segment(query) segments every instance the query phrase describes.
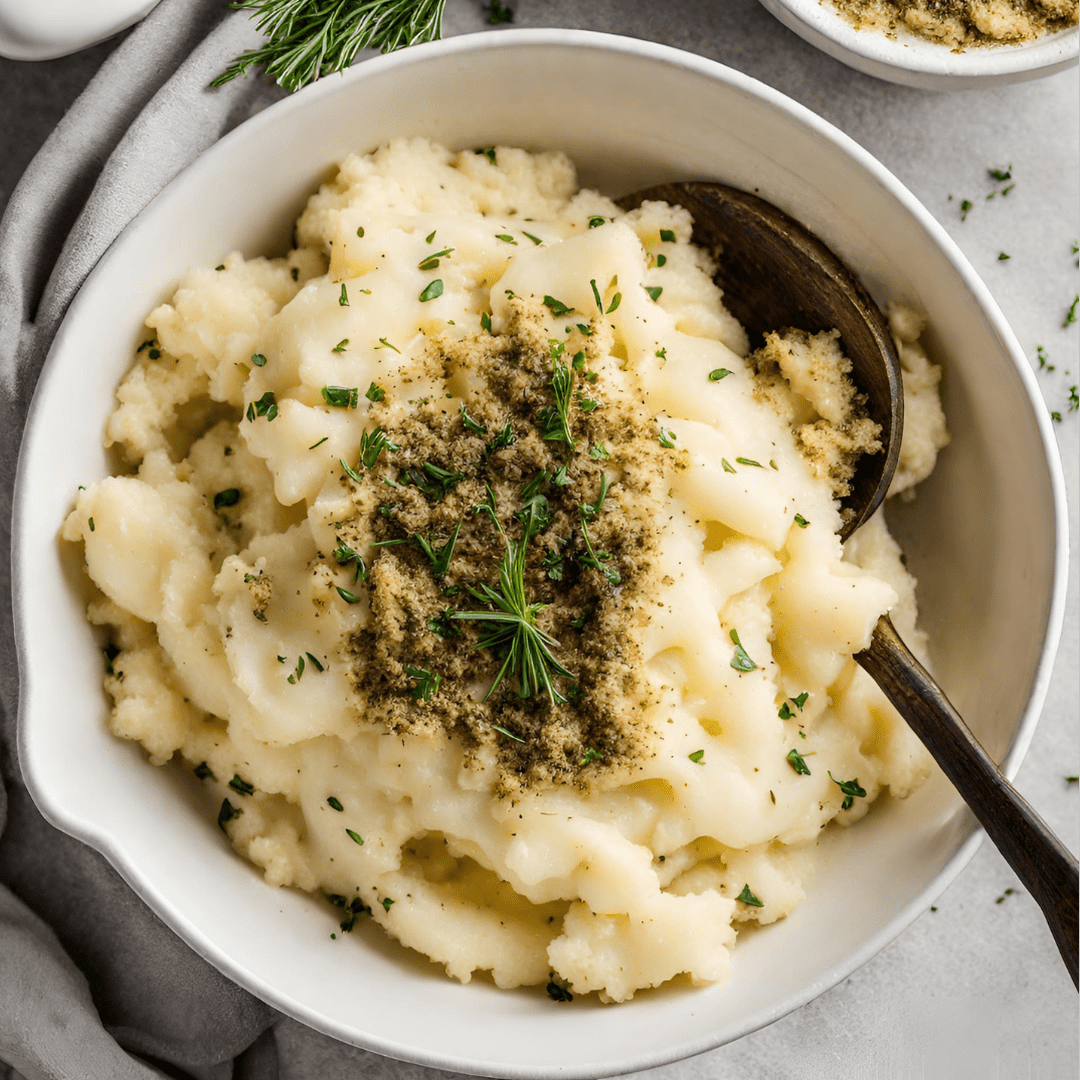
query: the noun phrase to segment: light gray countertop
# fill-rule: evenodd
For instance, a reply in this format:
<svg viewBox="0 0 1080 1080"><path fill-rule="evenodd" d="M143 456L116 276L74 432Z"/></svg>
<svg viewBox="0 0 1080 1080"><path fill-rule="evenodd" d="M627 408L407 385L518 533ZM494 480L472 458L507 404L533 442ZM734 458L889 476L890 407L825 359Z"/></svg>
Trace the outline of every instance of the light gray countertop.
<svg viewBox="0 0 1080 1080"><path fill-rule="evenodd" d="M1068 412L1068 389L1080 381L1080 323L1061 326L1080 279L1072 248L1080 235L1080 84L1077 68L1033 83L951 94L909 90L864 77L816 51L776 22L752 0L686 0L571 3L567 0L516 0L514 26L562 26L621 33L681 47L730 65L784 92L826 118L878 157L944 225L991 289L1036 370L1038 345L1055 368L1037 371L1047 406L1063 417L1055 426L1066 472L1071 535L1078 536L1080 412ZM639 1075L650 1079L866 1077L887 1080L992 1080L1018 1077L1063 1080L1080 1076L1077 997L1037 907L990 844L986 843L937 904L886 949L837 987L769 1027L713 1052ZM1064 634L1044 712L1016 785L1073 851L1080 846L1079 790L1064 777L1080 772L1078 566L1073 544ZM76 57L33 66L0 60L0 209L35 149L110 49L108 42ZM448 0L444 28L447 35L487 29L480 0ZM994 186L987 169L1009 165L1016 185L1006 198L985 199ZM384 1075L419 1077L424 1070L387 1064ZM960 200L974 203L962 222Z"/></svg>

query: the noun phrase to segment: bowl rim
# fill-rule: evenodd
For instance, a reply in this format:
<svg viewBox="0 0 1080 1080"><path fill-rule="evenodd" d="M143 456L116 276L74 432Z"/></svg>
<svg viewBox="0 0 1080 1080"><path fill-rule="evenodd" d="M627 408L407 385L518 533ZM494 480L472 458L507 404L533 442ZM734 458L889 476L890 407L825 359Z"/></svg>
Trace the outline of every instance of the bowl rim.
<svg viewBox="0 0 1080 1080"><path fill-rule="evenodd" d="M320 96L333 96L347 85L435 58L495 50L553 46L624 54L662 62L717 81L781 111L850 158L916 218L968 288L1017 369L1039 432L1054 500L1054 541L1052 586L1042 651L1034 671L1028 701L1001 767L1013 779L1028 748L1048 689L1064 618L1068 572L1067 518L1064 474L1056 439L1033 372L1016 338L992 295L948 233L903 184L865 149L833 125L779 91L717 61L659 43L593 31L544 28L484 31L432 42L374 58L271 105L229 133L194 159L128 223L102 256L71 303L39 375L23 434L16 474L12 520L13 613L20 686L16 744L25 782L40 811L53 825L101 853L132 888L197 954L244 989L303 1023L337 1039L394 1058L441 1069L486 1075L491 1066L400 1044L393 1040L356 1032L282 992L232 959L144 878L119 839L92 821L75 820L51 800L48 787L36 773L26 724L34 711L35 691L27 650L30 595L24 571L31 539L27 525L29 445L56 355L64 346L72 322L90 294L87 288L132 234L143 228L156 203L214 164L238 140ZM533 1080L556 1076L590 1078L647 1069L700 1054L760 1029L809 1002L862 966L912 923L958 876L977 850L985 834L971 818L970 833L941 871L885 926L804 990L756 1013L719 1038L705 1037L634 1058L576 1069L557 1066L501 1065L498 1075Z"/></svg>
<svg viewBox="0 0 1080 1080"><path fill-rule="evenodd" d="M972 85L982 82L1009 82L1049 75L1075 62L1080 54L1080 27L1074 26L1023 43L1005 43L959 51L904 30L897 39L875 30L860 31L833 8L829 0L759 0L775 17L784 12L807 32L807 40L839 59L858 59L864 66L860 69L876 75L874 68L887 68L935 81L939 87L949 82Z"/></svg>

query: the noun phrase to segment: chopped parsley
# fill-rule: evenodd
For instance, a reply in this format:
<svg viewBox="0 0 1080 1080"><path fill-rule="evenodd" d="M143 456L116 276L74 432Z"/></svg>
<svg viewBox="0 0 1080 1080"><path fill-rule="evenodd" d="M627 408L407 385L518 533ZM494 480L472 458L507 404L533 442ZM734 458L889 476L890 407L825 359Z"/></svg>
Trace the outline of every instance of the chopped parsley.
<svg viewBox="0 0 1080 1080"><path fill-rule="evenodd" d="M676 236L673 230L669 229L665 229L661 228L659 232L660 240L663 242L676 242Z"/></svg>
<svg viewBox="0 0 1080 1080"><path fill-rule="evenodd" d="M645 290L654 302L658 300L663 291L663 288L659 286L644 286Z"/></svg>
<svg viewBox="0 0 1080 1080"><path fill-rule="evenodd" d="M732 629L729 634L730 638L735 646L735 652L729 666L741 672L747 672L756 670L757 666L755 662L749 657L741 643L737 630Z"/></svg>
<svg viewBox="0 0 1080 1080"><path fill-rule="evenodd" d="M249 422L254 422L256 418L265 416L270 423L279 415L275 395L272 391L267 391L256 401L249 403L246 412L246 416Z"/></svg>
<svg viewBox="0 0 1080 1080"><path fill-rule="evenodd" d="M225 798L222 803L217 818L217 823L224 833L225 831L225 825L229 822L240 816L243 812L241 808L233 807L229 800Z"/></svg>
<svg viewBox="0 0 1080 1080"><path fill-rule="evenodd" d="M754 895L750 888L749 884L744 884L742 891L737 898L738 901L756 907L764 907L763 902Z"/></svg>
<svg viewBox="0 0 1080 1080"><path fill-rule="evenodd" d="M688 754L689 760L697 764L703 764L705 752L704 749L700 749Z"/></svg>
<svg viewBox="0 0 1080 1080"><path fill-rule="evenodd" d="M736 463L748 466L762 468L761 464L755 460L743 457L736 457Z"/></svg>
<svg viewBox="0 0 1080 1080"><path fill-rule="evenodd" d="M329 806L334 810L338 812L342 812L344 808L342 803L334 796L329 796L326 801Z"/></svg>
<svg viewBox="0 0 1080 1080"><path fill-rule="evenodd" d="M809 692L805 691L793 698L787 699L795 704L800 711L802 711L809 697ZM780 707L778 711L778 716L782 719L786 720L791 719L793 715L786 700Z"/></svg>
<svg viewBox="0 0 1080 1080"><path fill-rule="evenodd" d="M340 408L357 408L359 392L357 387L349 388L338 386L323 386L320 393L328 406Z"/></svg>
<svg viewBox="0 0 1080 1080"><path fill-rule="evenodd" d="M249 796L253 795L255 790L251 784L243 780L238 774L234 774L234 776L228 783L228 787L237 793L242 795Z"/></svg>
<svg viewBox="0 0 1080 1080"><path fill-rule="evenodd" d="M355 831L349 828L345 828L345 831L352 841L361 847L364 843L363 838Z"/></svg>
<svg viewBox="0 0 1080 1080"><path fill-rule="evenodd" d="M795 514L794 519L795 523L801 528L806 528L810 522L801 514Z"/></svg>
<svg viewBox="0 0 1080 1080"><path fill-rule="evenodd" d="M339 306L350 306L347 291L346 284L342 283L338 300Z"/></svg>
<svg viewBox="0 0 1080 1080"><path fill-rule="evenodd" d="M444 287L442 279L436 278L429 283L419 294L419 302L427 302L436 298L442 295Z"/></svg>
<svg viewBox="0 0 1080 1080"><path fill-rule="evenodd" d="M214 496L213 503L215 511L227 507L235 506L239 501L241 497L241 492L236 488L229 488L218 492Z"/></svg>
<svg viewBox="0 0 1080 1080"><path fill-rule="evenodd" d="M365 393L365 398L374 403L383 401L386 395L385 390L372 381L368 389Z"/></svg>
<svg viewBox="0 0 1080 1080"><path fill-rule="evenodd" d="M260 353L254 353L251 357L251 363L257 367L262 367L266 365L267 359L265 355Z"/></svg>
<svg viewBox="0 0 1080 1080"><path fill-rule="evenodd" d="M718 368L711 371L708 376L708 380L716 382L721 380L732 373L729 369L723 368Z"/></svg>
<svg viewBox="0 0 1080 1080"><path fill-rule="evenodd" d="M1071 302L1061 326L1064 328L1076 322L1076 311L1077 307L1080 302L1080 294Z"/></svg>
<svg viewBox="0 0 1080 1080"><path fill-rule="evenodd" d="M795 749L793 749L786 755L786 759L796 773L802 775L811 775L811 772L804 759L800 753Z"/></svg>
<svg viewBox="0 0 1080 1080"><path fill-rule="evenodd" d="M854 798L859 797L865 797L867 793L859 784L857 778L845 781L838 781L832 775L830 770L829 776L837 785L845 795L841 808L843 810L850 808L853 804Z"/></svg>
<svg viewBox="0 0 1080 1080"><path fill-rule="evenodd" d="M194 774L198 779L203 780L210 779L215 781L216 778L207 763L204 761L194 768Z"/></svg>
<svg viewBox="0 0 1080 1080"><path fill-rule="evenodd" d="M675 448L677 435L662 426L659 429L658 441L660 445L665 448Z"/></svg>
<svg viewBox="0 0 1080 1080"><path fill-rule="evenodd" d="M427 701L439 690L442 680L442 676L427 669L413 666L406 665L404 669L406 675L416 681L416 685L411 689L410 693L414 700L422 700Z"/></svg>
<svg viewBox="0 0 1080 1080"><path fill-rule="evenodd" d="M588 225L589 229L595 228L604 225L607 219L601 216L593 216L589 218Z"/></svg>
<svg viewBox="0 0 1080 1080"><path fill-rule="evenodd" d="M575 309L569 306L549 295L544 295L542 303L549 308L549 309L555 317L561 317L573 312Z"/></svg>

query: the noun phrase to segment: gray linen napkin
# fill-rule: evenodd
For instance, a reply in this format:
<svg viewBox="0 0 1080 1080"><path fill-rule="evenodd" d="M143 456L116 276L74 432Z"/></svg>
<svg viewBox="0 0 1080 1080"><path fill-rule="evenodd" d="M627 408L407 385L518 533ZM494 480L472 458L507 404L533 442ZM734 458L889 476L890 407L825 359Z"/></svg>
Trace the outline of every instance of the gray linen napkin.
<svg viewBox="0 0 1080 1080"><path fill-rule="evenodd" d="M274 1052L260 1035L278 1015L213 970L164 926L98 854L49 826L38 813L21 782L14 740L18 690L10 591L10 522L13 481L23 424L37 377L61 318L84 278L118 234L163 185L222 134L282 94L265 79L238 81L212 92L206 84L231 58L259 41L245 14L231 13L223 0L165 0L114 52L42 148L13 194L0 228L0 770L0 1077L115 1080L163 1075L121 1049L159 1063L167 1075L193 1075L205 1080L277 1076ZM232 1061L249 1048L241 1070Z"/></svg>

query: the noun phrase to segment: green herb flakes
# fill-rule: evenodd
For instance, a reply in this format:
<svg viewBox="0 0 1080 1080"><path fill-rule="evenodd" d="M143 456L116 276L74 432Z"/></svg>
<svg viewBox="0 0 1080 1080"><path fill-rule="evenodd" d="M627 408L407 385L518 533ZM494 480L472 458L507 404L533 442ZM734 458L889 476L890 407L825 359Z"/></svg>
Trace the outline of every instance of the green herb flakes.
<svg viewBox="0 0 1080 1080"><path fill-rule="evenodd" d="M802 775L812 775L804 759L797 750L793 749L786 755L786 759L796 773Z"/></svg>
<svg viewBox="0 0 1080 1080"><path fill-rule="evenodd" d="M346 827L345 832L353 842L359 846L363 846L364 842L363 838L355 831Z"/></svg>
<svg viewBox="0 0 1080 1080"><path fill-rule="evenodd" d="M810 522L802 515L797 513L794 517L795 524L802 528L806 528Z"/></svg>
<svg viewBox="0 0 1080 1080"><path fill-rule="evenodd" d="M669 229L660 229L659 234L661 242L668 242L672 243L676 242L676 236L673 230Z"/></svg>
<svg viewBox="0 0 1080 1080"><path fill-rule="evenodd" d="M438 692L442 681L442 676L427 669L413 666L405 665L404 670L406 675L416 681L416 685L409 691L414 700L429 701L433 695Z"/></svg>
<svg viewBox="0 0 1080 1080"><path fill-rule="evenodd" d="M749 884L744 884L742 891L737 898L738 901L746 904L760 908L764 906L762 901L756 897L750 888Z"/></svg>
<svg viewBox="0 0 1080 1080"><path fill-rule="evenodd" d="M708 380L716 382L719 381L733 373L729 369L723 368L718 368L711 371L708 376Z"/></svg>
<svg viewBox="0 0 1080 1080"><path fill-rule="evenodd" d="M195 776L200 780L207 780L205 779L215 780L216 778L206 762L203 761L195 767L193 771Z"/></svg>
<svg viewBox="0 0 1080 1080"><path fill-rule="evenodd" d="M267 391L256 401L249 403L246 412L246 416L249 422L254 422L257 417L266 417L268 422L272 422L278 415L278 409L274 392Z"/></svg>
<svg viewBox="0 0 1080 1080"><path fill-rule="evenodd" d="M234 506L238 503L241 497L241 492L236 488L229 488L218 492L214 496L213 501L214 509L219 510L223 508Z"/></svg>
<svg viewBox="0 0 1080 1080"><path fill-rule="evenodd" d="M687 755L690 761L696 764L704 764L705 749L699 749Z"/></svg>
<svg viewBox="0 0 1080 1080"><path fill-rule="evenodd" d="M542 302L552 313L556 317L561 317L573 312L575 309L567 305L553 297L545 294Z"/></svg>
<svg viewBox="0 0 1080 1080"><path fill-rule="evenodd" d="M260 353L253 353L250 359L253 365L257 367L262 367L266 365L267 359L265 355Z"/></svg>
<svg viewBox="0 0 1080 1080"><path fill-rule="evenodd" d="M225 825L229 822L240 816L243 812L241 808L233 807L229 800L225 798L222 803L217 818L217 825L226 833Z"/></svg>
<svg viewBox="0 0 1080 1080"><path fill-rule="evenodd" d="M663 287L657 286L644 286L646 292L654 302L658 300L663 291Z"/></svg>
<svg viewBox="0 0 1080 1080"><path fill-rule="evenodd" d="M340 408L356 408L358 403L358 387L349 388L338 386L323 386L320 393L328 406Z"/></svg>
<svg viewBox="0 0 1080 1080"><path fill-rule="evenodd" d="M850 808L853 804L854 798L859 797L865 797L867 793L859 784L857 778L846 781L838 781L832 775L830 770L828 775L837 785L845 795L841 808L843 810Z"/></svg>
<svg viewBox="0 0 1080 1080"><path fill-rule="evenodd" d="M243 780L238 774L234 774L234 776L228 783L228 787L238 794L249 796L254 794L254 787L249 783Z"/></svg>
<svg viewBox="0 0 1080 1080"><path fill-rule="evenodd" d="M343 804L335 796L329 796L326 801L329 806L334 810L338 812L343 812Z"/></svg>
<svg viewBox="0 0 1080 1080"><path fill-rule="evenodd" d="M749 657L741 643L737 630L732 629L729 634L730 638L735 646L735 652L729 666L741 672L749 672L757 669L757 664Z"/></svg>
<svg viewBox="0 0 1080 1080"><path fill-rule="evenodd" d="M427 302L437 298L443 294L444 287L442 279L437 278L432 281L423 289L419 295L419 302Z"/></svg>
<svg viewBox="0 0 1080 1080"><path fill-rule="evenodd" d="M665 448L675 448L677 435L662 426L659 429L658 441L660 445Z"/></svg>

